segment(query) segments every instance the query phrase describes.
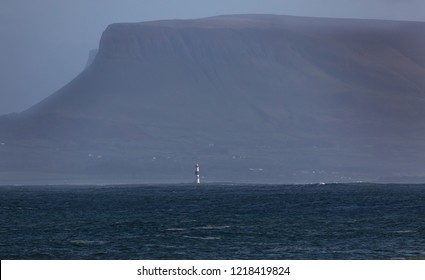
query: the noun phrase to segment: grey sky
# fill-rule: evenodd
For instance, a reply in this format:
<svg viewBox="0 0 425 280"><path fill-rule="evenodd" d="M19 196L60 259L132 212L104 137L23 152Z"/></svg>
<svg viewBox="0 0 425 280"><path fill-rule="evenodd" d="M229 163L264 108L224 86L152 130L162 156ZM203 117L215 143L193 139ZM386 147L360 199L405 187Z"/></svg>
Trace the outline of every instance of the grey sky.
<svg viewBox="0 0 425 280"><path fill-rule="evenodd" d="M0 114L22 111L55 91L75 77L85 67L89 50L97 48L101 34L108 24L116 22L134 22L161 19L183 18L196 18L224 14L249 13L264 13L309 16L364 18L425 21L425 0L226 0L58 0L1 0L0 5Z"/></svg>

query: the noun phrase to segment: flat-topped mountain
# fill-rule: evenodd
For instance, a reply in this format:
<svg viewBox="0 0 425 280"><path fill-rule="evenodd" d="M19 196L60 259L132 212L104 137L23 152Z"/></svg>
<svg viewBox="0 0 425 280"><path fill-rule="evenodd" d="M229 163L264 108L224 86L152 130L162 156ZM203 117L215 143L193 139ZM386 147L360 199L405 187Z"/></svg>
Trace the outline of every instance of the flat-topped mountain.
<svg viewBox="0 0 425 280"><path fill-rule="evenodd" d="M33 180L71 180L109 182L192 181L193 163L201 163L201 174L206 181L283 182L345 181L372 180L379 177L404 176L424 176L425 161L425 23L365 20L329 19L265 15L231 15L192 20L170 20L149 22L111 24L103 33L96 58L78 77L46 99L21 113L3 116L0 123L0 181Z"/></svg>

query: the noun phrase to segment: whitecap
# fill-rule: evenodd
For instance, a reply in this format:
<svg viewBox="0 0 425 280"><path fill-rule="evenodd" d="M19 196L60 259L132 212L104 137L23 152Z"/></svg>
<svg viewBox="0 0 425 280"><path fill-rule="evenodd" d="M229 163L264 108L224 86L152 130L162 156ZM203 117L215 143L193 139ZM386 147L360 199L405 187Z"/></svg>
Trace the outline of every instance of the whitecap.
<svg viewBox="0 0 425 280"><path fill-rule="evenodd" d="M188 229L184 228L168 228L165 230L170 231L185 231Z"/></svg>
<svg viewBox="0 0 425 280"><path fill-rule="evenodd" d="M105 241L95 240L71 240L69 241L71 244L80 245L102 245L106 243Z"/></svg>
<svg viewBox="0 0 425 280"><path fill-rule="evenodd" d="M191 236L185 235L182 237L187 238L193 239L206 240L219 240L222 238L220 237L208 236L204 237L196 236Z"/></svg>
<svg viewBox="0 0 425 280"><path fill-rule="evenodd" d="M394 233L398 233L402 234L407 233L413 233L416 231L412 230L400 230L398 231L394 231Z"/></svg>
<svg viewBox="0 0 425 280"><path fill-rule="evenodd" d="M208 226L195 227L192 229L207 230L218 230L230 228L231 227L226 225L224 226L220 226L206 225Z"/></svg>

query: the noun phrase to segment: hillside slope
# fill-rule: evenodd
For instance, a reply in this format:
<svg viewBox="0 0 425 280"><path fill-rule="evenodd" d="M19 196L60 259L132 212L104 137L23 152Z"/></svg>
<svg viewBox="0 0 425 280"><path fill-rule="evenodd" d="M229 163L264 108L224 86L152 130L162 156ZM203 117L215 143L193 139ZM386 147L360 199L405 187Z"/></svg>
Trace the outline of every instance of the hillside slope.
<svg viewBox="0 0 425 280"><path fill-rule="evenodd" d="M369 180L383 176L423 176L425 161L425 23L310 18L264 15L232 15L193 20L174 20L110 25L103 34L97 55L92 64L70 83L40 103L19 114L0 117L0 169L5 180L24 178L88 180L109 181L191 181L194 162L200 163L206 181L288 182L346 181Z"/></svg>

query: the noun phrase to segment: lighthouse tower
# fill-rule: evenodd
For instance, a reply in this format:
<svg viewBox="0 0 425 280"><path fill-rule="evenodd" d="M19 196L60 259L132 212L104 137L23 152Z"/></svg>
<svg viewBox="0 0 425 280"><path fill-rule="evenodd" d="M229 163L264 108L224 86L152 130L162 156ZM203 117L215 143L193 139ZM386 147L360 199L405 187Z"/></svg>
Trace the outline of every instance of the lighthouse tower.
<svg viewBox="0 0 425 280"><path fill-rule="evenodd" d="M200 173L199 164L195 164L195 184L200 184Z"/></svg>

